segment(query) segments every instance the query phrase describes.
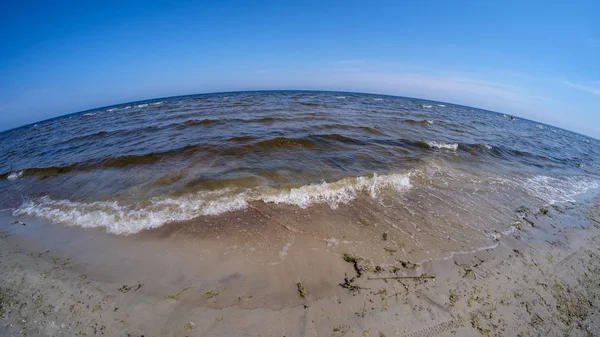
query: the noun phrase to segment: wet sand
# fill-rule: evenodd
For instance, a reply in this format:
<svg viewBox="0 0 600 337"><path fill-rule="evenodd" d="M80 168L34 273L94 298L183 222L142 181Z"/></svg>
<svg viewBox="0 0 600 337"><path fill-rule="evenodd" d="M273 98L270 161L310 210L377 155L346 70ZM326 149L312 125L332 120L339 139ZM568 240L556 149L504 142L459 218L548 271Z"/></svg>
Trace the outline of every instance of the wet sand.
<svg viewBox="0 0 600 337"><path fill-rule="evenodd" d="M257 207L222 218L219 223L205 219L193 223L175 224L129 236L106 235L102 230L71 228L50 224L31 218L19 218L27 225L9 224L17 219L4 212L0 217L0 335L61 336L449 336L600 336L600 198L554 207L516 210L510 217L514 230L507 229L489 249L427 261L425 252L439 245L439 237L427 242L425 233L413 248L410 240L402 242L383 226L367 226L373 220L366 216L348 227L348 237L329 237L326 227L301 228L302 214L295 221L283 222Z"/></svg>

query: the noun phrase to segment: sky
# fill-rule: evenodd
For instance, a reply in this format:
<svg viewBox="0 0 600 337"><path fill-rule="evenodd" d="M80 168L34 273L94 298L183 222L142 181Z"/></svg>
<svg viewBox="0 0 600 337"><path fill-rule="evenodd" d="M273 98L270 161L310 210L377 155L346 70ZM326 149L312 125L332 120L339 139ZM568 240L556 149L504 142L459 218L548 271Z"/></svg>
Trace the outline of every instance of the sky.
<svg viewBox="0 0 600 337"><path fill-rule="evenodd" d="M520 116L600 138L600 0L561 1L533 0L507 1L280 1L90 1L2 1L0 5L0 131L69 113L125 102L177 95L225 91L287 89L332 90L377 93L428 99L466 105Z"/></svg>

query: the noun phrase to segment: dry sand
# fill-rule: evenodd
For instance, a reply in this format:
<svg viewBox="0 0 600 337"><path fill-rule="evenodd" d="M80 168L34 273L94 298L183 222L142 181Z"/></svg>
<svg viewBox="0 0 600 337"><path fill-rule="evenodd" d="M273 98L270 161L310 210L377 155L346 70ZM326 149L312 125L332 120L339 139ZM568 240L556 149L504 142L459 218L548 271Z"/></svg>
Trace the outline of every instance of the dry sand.
<svg viewBox="0 0 600 337"><path fill-rule="evenodd" d="M190 229L180 232L165 229L126 237L108 235L100 231L57 226L30 219L22 219L27 225L8 225L15 220L8 214L0 216L0 336L339 336L600 336L600 201L596 200L514 213L516 230L498 237L497 247L414 265L399 251L384 251L385 240L378 248L396 264L366 261L361 255L343 255L344 245L305 235L285 226L229 227L204 235L190 235Z"/></svg>

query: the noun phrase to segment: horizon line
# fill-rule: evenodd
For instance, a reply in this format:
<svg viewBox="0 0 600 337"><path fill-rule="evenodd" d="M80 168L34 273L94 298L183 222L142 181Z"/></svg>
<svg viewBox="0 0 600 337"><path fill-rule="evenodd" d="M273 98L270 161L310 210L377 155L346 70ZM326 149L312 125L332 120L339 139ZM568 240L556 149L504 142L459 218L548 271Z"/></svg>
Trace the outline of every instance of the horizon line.
<svg viewBox="0 0 600 337"><path fill-rule="evenodd" d="M39 124L66 117L80 114L90 112L108 109L138 103L154 102L162 100L171 100L176 98L191 97L205 95L238 94L246 93L271 92L303 92L338 93L368 95L372 95L392 97L396 98L413 99L424 101L448 104L475 109L487 112L499 114L504 114L506 113L452 102L440 101L429 99L414 97L386 94L366 92L331 90L295 89L258 89L256 90L218 91L214 92L205 92L190 94L186 94L143 99L119 103L82 110L61 115L18 126L4 130L0 130L0 134L6 133L30 126ZM595 140L600 142L600 138L597 138L550 124L518 116L518 118L528 121L541 124L559 129Z"/></svg>

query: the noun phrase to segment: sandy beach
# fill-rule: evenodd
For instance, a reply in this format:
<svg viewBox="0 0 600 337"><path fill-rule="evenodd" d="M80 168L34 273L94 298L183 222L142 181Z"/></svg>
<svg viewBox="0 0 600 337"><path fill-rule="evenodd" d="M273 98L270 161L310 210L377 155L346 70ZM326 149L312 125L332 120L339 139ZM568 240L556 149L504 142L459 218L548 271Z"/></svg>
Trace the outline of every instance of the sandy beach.
<svg viewBox="0 0 600 337"><path fill-rule="evenodd" d="M2 217L0 253L0 334L4 336L384 336L592 336L600 335L600 199L534 209L518 208L506 232L497 234L497 246L472 253L456 254L451 257L417 263L404 259L402 252L385 248L389 239L383 234L379 248L397 263L378 263L353 253L342 253L344 245L321 240L283 226L259 225L241 231L238 225L221 226L211 234L208 226L171 226L130 236L109 235L100 230L63 227L28 218L18 219L26 224L10 224L16 220L6 213ZM204 235L194 235L194 231L202 231Z"/></svg>

